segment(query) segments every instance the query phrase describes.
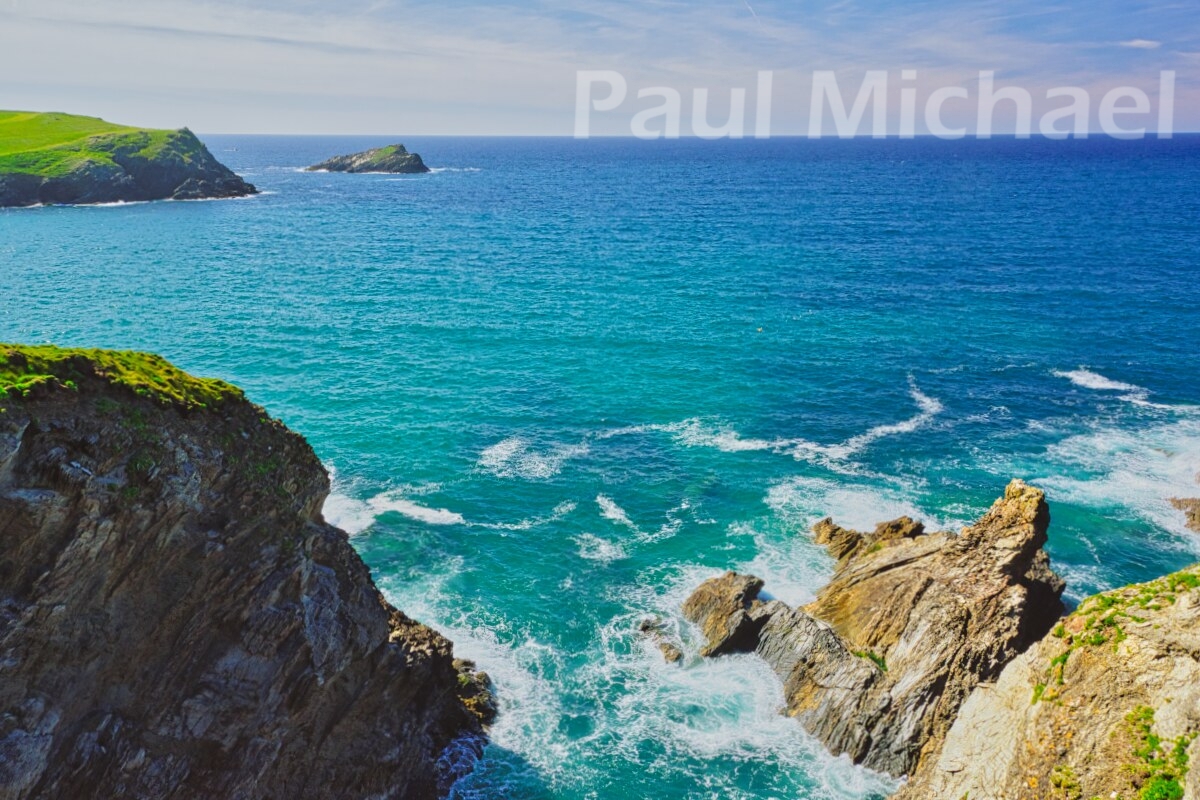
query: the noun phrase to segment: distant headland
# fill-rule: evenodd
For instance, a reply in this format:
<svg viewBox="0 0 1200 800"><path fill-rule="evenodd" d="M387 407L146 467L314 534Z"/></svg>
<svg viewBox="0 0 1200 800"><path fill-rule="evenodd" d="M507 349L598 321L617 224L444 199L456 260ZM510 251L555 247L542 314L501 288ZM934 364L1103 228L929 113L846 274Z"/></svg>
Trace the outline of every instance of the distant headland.
<svg viewBox="0 0 1200 800"><path fill-rule="evenodd" d="M97 118L55 113L0 111L0 207L66 204L89 204L170 199L189 200L241 197L256 194L258 190L216 160L195 135L185 128L175 131L137 128L113 124Z"/></svg>
<svg viewBox="0 0 1200 800"><path fill-rule="evenodd" d="M355 154L335 157L316 165L307 168L307 171L320 171L354 173L378 173L411 174L427 173L431 170L425 165L420 155L408 152L403 144L396 144Z"/></svg>

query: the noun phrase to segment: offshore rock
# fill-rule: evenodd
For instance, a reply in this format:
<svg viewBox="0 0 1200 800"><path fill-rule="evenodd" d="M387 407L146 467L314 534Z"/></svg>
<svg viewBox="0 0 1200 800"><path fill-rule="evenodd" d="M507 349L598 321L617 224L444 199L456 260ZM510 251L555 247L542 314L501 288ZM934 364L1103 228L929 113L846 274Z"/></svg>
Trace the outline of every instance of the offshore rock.
<svg viewBox="0 0 1200 800"><path fill-rule="evenodd" d="M370 150L358 154L338 156L316 165L309 167L306 171L322 171L352 173L381 173L410 174L427 173L431 170L426 166L418 154L408 152L402 143Z"/></svg>
<svg viewBox="0 0 1200 800"><path fill-rule="evenodd" d="M227 384L190 378L156 357L135 354L0 346L0 798L435 798L460 765L441 757L452 742L469 757L494 710L486 678L452 656L451 642L387 604L343 532L325 523L320 514L330 479L310 447Z"/></svg>
<svg viewBox="0 0 1200 800"><path fill-rule="evenodd" d="M979 686L964 704L939 756L926 761L896 797L908 800L969 797L973 800L1040 800L1044 798L1200 798L1200 702L1200 565L1164 578L1092 596L1042 640L1007 666L994 684Z"/></svg>
<svg viewBox="0 0 1200 800"><path fill-rule="evenodd" d="M960 533L925 533L921 524L906 518L883 524L870 534L844 529L827 519L816 526L815 535L838 561L833 579L807 607L794 609L778 601L761 601L762 580L730 573L705 583L684 603L684 616L700 626L707 640L701 654L711 656L734 652L756 652L768 662L784 683L786 710L836 754L848 754L855 762L896 775L911 774L928 754L937 752L959 709L977 684L996 679L1007 664L1047 632L1061 615L1063 583L1051 569L1044 549L1049 513L1042 492L1015 480L984 517Z"/></svg>

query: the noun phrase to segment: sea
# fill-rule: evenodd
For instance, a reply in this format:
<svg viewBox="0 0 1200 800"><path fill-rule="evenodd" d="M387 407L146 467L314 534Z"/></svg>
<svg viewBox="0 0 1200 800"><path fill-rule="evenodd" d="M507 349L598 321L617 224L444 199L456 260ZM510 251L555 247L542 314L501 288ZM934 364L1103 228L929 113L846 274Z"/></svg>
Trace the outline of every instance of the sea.
<svg viewBox="0 0 1200 800"><path fill-rule="evenodd" d="M698 633L679 615L682 602L701 581L731 568L764 578L768 594L794 605L811 601L834 567L808 531L823 516L857 529L907 514L938 530L967 526L1018 476L1046 490L1052 513L1048 550L1073 603L1096 591L1155 577L1200 560L1200 540L1168 499L1200 495L1200 136L1137 140L678 140L403 137L434 170L424 175L343 175L301 171L325 158L394 142L394 137L202 136L215 155L264 191L252 199L0 211L0 341L156 351L193 373L227 379L307 438L334 476L324 515L346 530L390 601L445 634L495 682L501 711L482 759L452 789L456 800L662 798L862 800L885 796L897 782L833 756L781 712L781 684L753 655L700 660ZM671 666L637 628L656 618L687 654Z"/></svg>

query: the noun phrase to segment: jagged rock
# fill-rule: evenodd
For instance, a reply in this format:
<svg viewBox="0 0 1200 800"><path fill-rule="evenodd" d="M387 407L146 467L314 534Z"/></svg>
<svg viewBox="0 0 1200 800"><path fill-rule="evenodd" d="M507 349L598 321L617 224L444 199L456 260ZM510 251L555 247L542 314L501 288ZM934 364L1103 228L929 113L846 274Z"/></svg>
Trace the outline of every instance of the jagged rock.
<svg viewBox="0 0 1200 800"><path fill-rule="evenodd" d="M1171 498L1170 502L1173 506L1186 514L1188 527L1200 533L1200 499L1191 499Z"/></svg>
<svg viewBox="0 0 1200 800"><path fill-rule="evenodd" d="M316 165L309 167L306 171L321 171L355 173L386 173L407 174L426 173L431 172L418 154L408 152L402 143L351 155L338 156Z"/></svg>
<svg viewBox="0 0 1200 800"><path fill-rule="evenodd" d="M1050 629L1061 614L1063 583L1051 570L1044 550L1049 514L1042 492L1015 480L982 519L960 533L925 533L921 524L906 518L882 524L871 534L848 531L825 519L814 531L838 561L833 579L811 604L799 610L757 598L764 583L755 577L730 573L705 583L684 603L684 616L700 626L708 642L702 655L755 651L771 665L784 684L788 712L837 754L846 753L856 762L896 775L912 773L927 752L936 752L957 711L976 684L996 678L1005 665Z"/></svg>
<svg viewBox="0 0 1200 800"><path fill-rule="evenodd" d="M682 649L668 638L664 630L663 621L659 618L651 618L642 621L639 626L639 631L644 635L650 638L657 646L667 663L672 664L681 662L684 656Z"/></svg>
<svg viewBox="0 0 1200 800"><path fill-rule="evenodd" d="M683 615L700 626L707 642L699 653L705 657L752 650L768 615L763 612L764 605L756 600L764 583L756 577L727 572L723 577L706 581L684 602Z"/></svg>
<svg viewBox="0 0 1200 800"><path fill-rule="evenodd" d="M461 752L479 748L480 722L493 714L486 678L453 659L451 642L387 604L343 532L323 522L320 512L330 479L308 444L224 383L192 379L151 356L0 346L0 798L433 798L455 765L439 758L452 741L466 743Z"/></svg>
<svg viewBox="0 0 1200 800"><path fill-rule="evenodd" d="M978 686L962 707L938 757L927 759L897 796L898 800L969 797L973 800L1032 800L1044 798L1161 798L1200 797L1200 692L1200 565L1162 579L1101 594L1087 600L1047 636L1007 666L994 684Z"/></svg>

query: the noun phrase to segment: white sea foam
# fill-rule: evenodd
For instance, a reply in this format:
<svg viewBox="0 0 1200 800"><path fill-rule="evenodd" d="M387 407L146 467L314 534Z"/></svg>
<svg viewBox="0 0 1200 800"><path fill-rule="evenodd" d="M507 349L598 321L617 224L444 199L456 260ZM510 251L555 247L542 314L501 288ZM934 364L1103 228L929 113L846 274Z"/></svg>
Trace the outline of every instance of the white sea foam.
<svg viewBox="0 0 1200 800"><path fill-rule="evenodd" d="M569 459L585 456L590 450L586 443L571 445L557 445L545 452L535 451L527 440L517 435L503 440L487 448L481 453L477 466L495 476L502 478L520 478L528 480L543 480L558 474Z"/></svg>
<svg viewBox="0 0 1200 800"><path fill-rule="evenodd" d="M926 426L943 411L944 407L940 401L923 393L914 382L910 381L910 394L917 406L919 413L901 422L878 425L839 444L831 445L822 445L801 440L795 443L792 453L797 460L824 460L843 461L863 450L876 441L888 437L910 433Z"/></svg>
<svg viewBox="0 0 1200 800"><path fill-rule="evenodd" d="M466 525L467 521L462 515L444 508L433 508L421 505L402 497L394 497L385 499L374 498L371 503L372 510L378 515L389 512L395 512L412 519L432 525Z"/></svg>
<svg viewBox="0 0 1200 800"><path fill-rule="evenodd" d="M343 486L335 471L331 469L334 489L326 499L322 513L327 522L346 531L350 535L359 534L371 527L381 515L392 512L429 525L455 525L505 531L523 531L561 520L573 512L577 506L573 501L560 502L548 516L527 518L514 522L471 522L460 513L415 502L412 498L441 492L442 485L437 483L406 485L380 493L366 500L359 499L350 494L351 488Z"/></svg>
<svg viewBox="0 0 1200 800"><path fill-rule="evenodd" d="M467 525L462 515L444 508L432 508L413 502L408 496L415 493L400 488L377 495L363 502L344 494L332 493L326 501L323 514L327 521L353 535L361 532L372 525L381 515L391 512L432 525Z"/></svg>
<svg viewBox="0 0 1200 800"><path fill-rule="evenodd" d="M787 443L779 443L757 438L744 438L736 431L727 427L715 427L707 425L698 419L692 419L672 425L663 426L663 430L673 434L680 444L693 447L708 447L731 453L769 450Z"/></svg>
<svg viewBox="0 0 1200 800"><path fill-rule="evenodd" d="M628 608L599 629L599 652L574 674L575 681L586 695L605 700L596 735L584 743L589 751L602 747L609 751L607 760L633 763L667 781L701 779L705 796L744 799L763 796L854 797L894 790L896 782L832 756L796 722L780 713L784 695L778 678L763 660L749 654L702 660L696 653L703 636L680 615L679 607L696 585L720 571L694 566L674 568L665 581L659 576L633 586L615 587L609 594ZM697 776L684 771L724 759L772 767L760 775L770 783L750 793L738 786L736 777L714 769ZM638 633L638 623L649 616L658 618L663 635L682 646L685 654L683 667L665 664L654 641Z"/></svg>
<svg viewBox="0 0 1200 800"><path fill-rule="evenodd" d="M574 778L588 780L587 765L566 766L576 745L562 734L559 723L565 716L560 678L548 677L569 674L561 653L551 645L522 632L498 610L484 619L462 609L461 602L444 584L464 567L460 559L449 559L438 571L427 573L421 586L394 585L385 578L380 585L390 601L412 616L434 626L454 642L455 656L475 661L489 675L495 687L500 713L489 733L489 740L501 749L517 754L537 774L508 776L517 788L523 784L522 778L533 783L563 781L569 768ZM495 795L495 775L482 790L475 787L476 775L468 775L455 787L450 797L465 800Z"/></svg>
<svg viewBox="0 0 1200 800"><path fill-rule="evenodd" d="M882 438L910 433L926 426L945 410L940 401L922 392L914 381L910 379L910 394L918 409L918 414L900 422L880 425L838 444L821 444L798 438L783 438L767 439L743 436L728 425L708 423L698 418L692 418L674 423L630 426L608 430L597 434L597 439L652 433L666 433L672 435L678 444L689 447L707 447L730 453L768 451L790 454L798 460L810 460L834 468Z"/></svg>
<svg viewBox="0 0 1200 800"><path fill-rule="evenodd" d="M1101 391L1118 391L1144 393L1148 391L1137 385L1112 380L1100 374L1084 368L1080 368L1072 371L1054 371L1054 375L1068 380L1077 386L1084 388Z"/></svg>
<svg viewBox="0 0 1200 800"><path fill-rule="evenodd" d="M716 572L702 567L672 568L670 577L650 576L641 584L613 587L607 592L624 610L599 625L586 653L567 652L520 629L500 608L465 609L446 582L465 567L462 559L445 559L416 586L384 579L380 584L391 600L415 618L432 623L455 643L455 655L474 660L495 683L501 713L489 733L495 748L484 755L484 761L451 789L454 800L476 800L602 785L612 766L624 765L667 785L702 782L704 796L749 800L763 796L805 796L827 800L889 793L896 782L832 756L794 721L781 714L782 688L766 663L750 655L708 660L697 658L698 633L679 616L679 605L695 585ZM638 622L649 614L661 617L665 633L684 647L687 657L684 667L666 665L650 641L638 633ZM745 773L706 768L715 760L731 760L755 772L764 783L750 793L738 785Z"/></svg>
<svg viewBox="0 0 1200 800"><path fill-rule="evenodd" d="M589 533L585 533L573 538L579 546L579 553L582 558L607 564L627 557L627 553L620 542L613 542Z"/></svg>
<svg viewBox="0 0 1200 800"><path fill-rule="evenodd" d="M671 435L678 444L689 447L708 447L731 453L765 450L787 446L789 440L777 440L771 441L753 438L744 438L736 431L726 425L710 423L698 418L691 418L674 423L636 425L602 431L596 434L595 438L602 440L621 436L642 435L649 433L665 433Z"/></svg>
<svg viewBox="0 0 1200 800"><path fill-rule="evenodd" d="M1091 370L1082 367L1076 370L1066 371L1054 371L1054 375L1068 380L1076 386L1096 391L1123 392L1118 399L1145 408L1185 412L1197 410L1195 406L1175 406L1154 402L1148 399L1152 392L1148 389L1134 384L1113 380Z"/></svg>
<svg viewBox="0 0 1200 800"><path fill-rule="evenodd" d="M550 516L544 517L526 518L514 523L466 523L471 526L475 527L499 530L516 531L526 531L547 524L559 521L569 515L577 508L577 504L571 501L564 501L556 506Z"/></svg>
<svg viewBox="0 0 1200 800"><path fill-rule="evenodd" d="M610 498L604 494L600 494L594 499L598 506L603 517L619 525L624 526L637 533L642 533L637 525L631 520L626 511Z"/></svg>
<svg viewBox="0 0 1200 800"><path fill-rule="evenodd" d="M322 511L322 515L328 523L342 529L351 535L359 534L374 524L376 515L366 502L342 493L334 491L326 498Z"/></svg>
<svg viewBox="0 0 1200 800"><path fill-rule="evenodd" d="M1124 429L1105 426L1088 433L1069 437L1046 450L1043 476L1035 478L1035 482L1047 490L1051 500L1065 500L1110 514L1140 519L1177 534L1181 542L1200 552L1200 540L1184 526L1184 515L1169 503L1171 497L1195 497L1200 495L1197 479L1200 472L1200 420L1186 418L1141 429Z"/></svg>

